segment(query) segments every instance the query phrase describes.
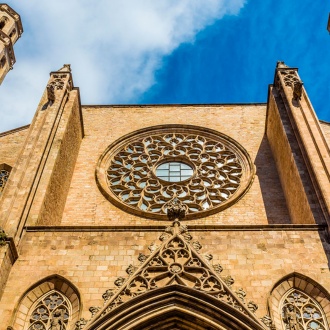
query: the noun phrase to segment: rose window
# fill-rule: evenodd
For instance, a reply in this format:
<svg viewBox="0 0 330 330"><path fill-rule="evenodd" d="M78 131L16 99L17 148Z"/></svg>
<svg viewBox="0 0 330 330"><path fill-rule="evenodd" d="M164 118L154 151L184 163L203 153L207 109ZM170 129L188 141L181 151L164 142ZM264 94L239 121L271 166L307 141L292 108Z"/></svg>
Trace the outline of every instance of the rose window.
<svg viewBox="0 0 330 330"><path fill-rule="evenodd" d="M253 173L253 168L249 157L245 150L235 141L224 135L214 131L188 126L172 126L166 128L154 127L147 131L139 131L123 138L109 147L101 157L97 170L97 179L102 192L113 203L127 211L148 217L160 219L166 219L167 206L175 199L180 200L186 209L186 218L194 218L218 211L230 205L241 196L251 184Z"/></svg>

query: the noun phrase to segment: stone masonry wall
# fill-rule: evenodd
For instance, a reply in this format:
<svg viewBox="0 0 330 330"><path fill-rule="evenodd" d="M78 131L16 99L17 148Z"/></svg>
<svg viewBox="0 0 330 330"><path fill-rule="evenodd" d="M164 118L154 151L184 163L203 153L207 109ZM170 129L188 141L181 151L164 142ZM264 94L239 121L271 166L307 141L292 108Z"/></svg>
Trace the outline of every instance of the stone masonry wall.
<svg viewBox="0 0 330 330"><path fill-rule="evenodd" d="M265 127L266 105L243 105L209 106L203 106L125 106L83 107L83 112L85 135L81 145L68 196L63 216L62 225L125 225L156 224L155 220L149 220L129 214L112 205L100 192L95 182L95 169L99 158L108 145L124 135L139 129L156 125L175 124L187 124L210 128L226 134L240 143L249 152L256 169L256 173L253 184L247 194L233 206L221 212L202 219L191 220L195 224L201 223L218 224L251 224L290 223L290 219L275 165L267 139L264 134Z"/></svg>
<svg viewBox="0 0 330 330"><path fill-rule="evenodd" d="M320 125L322 129L328 144L330 147L330 123L320 121Z"/></svg>
<svg viewBox="0 0 330 330"><path fill-rule="evenodd" d="M24 144L28 131L29 126L25 126L11 131L0 133L0 164L5 163L13 167L20 152Z"/></svg>
<svg viewBox="0 0 330 330"><path fill-rule="evenodd" d="M282 184L293 223L315 223L315 219L321 218L318 212L318 208L317 199L312 188L312 184L310 179L291 125L279 96L273 88L270 92L269 108L267 120L267 134L280 174Z"/></svg>
<svg viewBox="0 0 330 330"><path fill-rule="evenodd" d="M10 248L8 244L5 245L1 246L0 247L0 299L1 299L5 286L7 280L11 269L12 263L13 263Z"/></svg>
<svg viewBox="0 0 330 330"><path fill-rule="evenodd" d="M89 306L103 306L102 294L109 288L115 288L114 281L119 277L128 278L126 270L129 265L139 266L138 257L139 253L149 254L148 246L152 243L161 244L158 238L163 231L149 231L145 230L129 231L98 231L97 229L89 231L32 231L26 233L21 245L20 257L13 266L0 305L0 313L1 317L0 330L5 330L10 321L12 314L24 292L36 282L48 276L55 274L61 275L71 282L80 291L83 307L82 317L90 319ZM326 253L330 252L329 244L324 242L324 231L298 229L286 230L277 229L249 230L241 228L240 230L227 230L219 231L212 229L201 231L190 231L194 241L198 240L202 246L200 254L212 253L213 257L211 264L221 263L223 270L221 275L226 276L230 275L236 280L232 287L234 292L241 288L246 291L246 302L252 300L260 306L255 315L259 318L267 314L267 298L275 283L285 276L293 272L298 272L313 279L323 286L326 290L330 291L330 275Z"/></svg>
<svg viewBox="0 0 330 330"><path fill-rule="evenodd" d="M35 216L38 220L38 224L49 225L55 225L60 223L73 171L83 134L81 121L80 108L77 97L72 97L68 102L65 109L48 159L48 163L44 171L42 180L47 182L47 187L43 201L42 207L39 214L38 206L35 214L32 206L31 217ZM74 90L70 93L76 93Z"/></svg>

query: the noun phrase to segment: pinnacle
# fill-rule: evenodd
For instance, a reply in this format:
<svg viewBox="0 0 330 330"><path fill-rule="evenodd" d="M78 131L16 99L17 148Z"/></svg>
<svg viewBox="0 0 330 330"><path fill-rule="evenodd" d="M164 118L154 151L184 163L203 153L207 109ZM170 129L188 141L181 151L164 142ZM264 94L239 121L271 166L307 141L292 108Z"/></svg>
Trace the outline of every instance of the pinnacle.
<svg viewBox="0 0 330 330"><path fill-rule="evenodd" d="M64 64L62 68L57 71L59 72L71 72L71 68L70 64Z"/></svg>
<svg viewBox="0 0 330 330"><path fill-rule="evenodd" d="M285 63L284 61L277 61L277 63L276 67L279 68L288 68L288 67Z"/></svg>

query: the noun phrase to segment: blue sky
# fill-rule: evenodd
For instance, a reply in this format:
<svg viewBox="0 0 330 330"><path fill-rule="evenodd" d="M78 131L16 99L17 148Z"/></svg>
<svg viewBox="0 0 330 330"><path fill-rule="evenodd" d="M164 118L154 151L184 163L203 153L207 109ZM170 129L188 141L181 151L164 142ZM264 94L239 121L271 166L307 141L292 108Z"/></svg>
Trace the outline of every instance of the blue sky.
<svg viewBox="0 0 330 330"><path fill-rule="evenodd" d="M58 69L65 63L71 63L75 87L80 87L82 104L183 103L241 103L266 102L268 85L273 81L276 60L282 60L291 67L297 67L315 109L320 119L330 121L330 36L326 30L327 21L330 5L328 1L250 0L99 0L95 2L84 0L58 0L54 2L39 0L19 1L7 1L22 17L24 33L15 46L15 51L17 62L0 87L0 111L1 115L0 132L30 123L51 72Z"/></svg>

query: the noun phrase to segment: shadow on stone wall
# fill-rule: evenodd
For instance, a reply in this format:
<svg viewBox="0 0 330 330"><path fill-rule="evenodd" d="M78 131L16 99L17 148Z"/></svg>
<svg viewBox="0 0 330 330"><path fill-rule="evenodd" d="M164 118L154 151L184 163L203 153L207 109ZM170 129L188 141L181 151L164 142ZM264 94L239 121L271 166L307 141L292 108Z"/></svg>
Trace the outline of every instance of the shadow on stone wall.
<svg viewBox="0 0 330 330"><path fill-rule="evenodd" d="M266 136L264 136L261 143L255 160L256 172L256 176L258 177L268 221L269 224L291 224L291 221L285 198L273 156Z"/></svg>

